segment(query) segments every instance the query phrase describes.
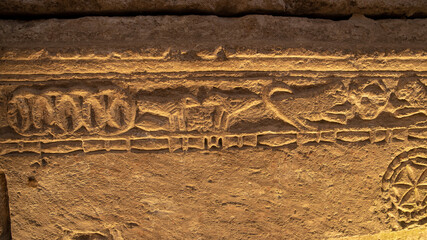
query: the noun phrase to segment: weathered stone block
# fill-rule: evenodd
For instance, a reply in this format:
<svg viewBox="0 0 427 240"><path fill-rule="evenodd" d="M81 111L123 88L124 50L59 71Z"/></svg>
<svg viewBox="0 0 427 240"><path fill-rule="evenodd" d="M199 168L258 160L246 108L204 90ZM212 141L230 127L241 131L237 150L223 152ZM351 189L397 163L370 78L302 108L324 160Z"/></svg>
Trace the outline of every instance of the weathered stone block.
<svg viewBox="0 0 427 240"><path fill-rule="evenodd" d="M317 239L369 234L389 229L399 229L425 224L427 217L427 146L425 141L427 124L427 61L426 57L427 23L425 19L399 20L373 20L358 16L345 21L338 21L266 16L248 16L240 18L221 18L213 16L147 16L129 18L90 17L75 19L51 19L31 22L0 20L0 166L8 174L12 229L16 239L141 239L190 238Z"/></svg>

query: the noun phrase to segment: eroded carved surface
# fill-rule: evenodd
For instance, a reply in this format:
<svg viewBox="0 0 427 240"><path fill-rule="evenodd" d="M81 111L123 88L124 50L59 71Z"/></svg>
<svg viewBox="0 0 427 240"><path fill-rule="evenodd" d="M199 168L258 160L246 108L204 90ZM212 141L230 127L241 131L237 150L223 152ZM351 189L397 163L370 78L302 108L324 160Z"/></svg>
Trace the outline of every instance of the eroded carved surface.
<svg viewBox="0 0 427 240"><path fill-rule="evenodd" d="M102 150L154 150L169 149L173 151L180 149L208 149L212 147L254 146L261 145L273 147L286 145L294 143L301 144L312 142L389 142L393 140L427 139L427 105L425 79L412 77L396 79L345 79L341 80L325 79L316 83L309 80L287 81L249 81L247 87L233 86L225 87L222 83L200 82L196 86L190 82L172 87L166 85L154 88L143 81L115 84L109 81L82 84L78 87L62 86L55 84L36 84L31 87L19 86L7 93L7 123L10 127L3 127L3 133L18 134L15 138L7 137L2 139L2 154L18 151L43 152L56 152L55 146L62 146L67 152L81 150L87 151Z"/></svg>
<svg viewBox="0 0 427 240"><path fill-rule="evenodd" d="M14 188L11 188L11 209L15 212L12 219L17 238L64 239L96 238L101 239L161 239L167 238L262 239L268 238L315 239L374 233L389 228L392 218L400 227L425 223L424 165L427 131L425 19L375 21L358 15L343 21L261 16L247 16L240 18L225 18L193 16L144 16L131 18L92 18L40 20L31 24L19 21L0 20L0 166L7 170ZM381 177L386 204L380 201ZM393 156L397 157L386 170ZM390 213L385 221L384 212Z"/></svg>
<svg viewBox="0 0 427 240"><path fill-rule="evenodd" d="M12 97L8 103L8 109L7 116L9 124L16 132L24 136L43 135L50 134L54 136L71 135L83 127L91 134L110 135L115 135L125 131L132 127L135 115L134 102L127 100L125 95L117 90L106 87L105 90L102 86L94 91L89 88L48 88L41 91L29 88L21 88L15 91Z"/></svg>
<svg viewBox="0 0 427 240"><path fill-rule="evenodd" d="M389 166L383 178L383 190L386 195L386 199L391 202L391 206L389 209L389 217L396 221L405 224L412 224L416 223L423 224L427 218L427 148L416 148L404 152L397 156L396 157Z"/></svg>

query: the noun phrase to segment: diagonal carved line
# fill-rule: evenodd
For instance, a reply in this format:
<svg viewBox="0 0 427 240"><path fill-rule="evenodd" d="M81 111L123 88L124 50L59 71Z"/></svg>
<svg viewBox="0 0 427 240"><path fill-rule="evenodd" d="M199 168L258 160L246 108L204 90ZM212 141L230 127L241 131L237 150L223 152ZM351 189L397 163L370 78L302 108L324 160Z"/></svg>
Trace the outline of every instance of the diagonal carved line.
<svg viewBox="0 0 427 240"><path fill-rule="evenodd" d="M399 202L399 206L400 205L405 201L406 201L409 196L411 195L409 195L413 190L414 192L414 188L410 188L409 190L405 192Z"/></svg>
<svg viewBox="0 0 427 240"><path fill-rule="evenodd" d="M419 185L421 181L426 179L427 177L427 169L425 170L424 170L422 174L420 176L417 181L418 186Z"/></svg>

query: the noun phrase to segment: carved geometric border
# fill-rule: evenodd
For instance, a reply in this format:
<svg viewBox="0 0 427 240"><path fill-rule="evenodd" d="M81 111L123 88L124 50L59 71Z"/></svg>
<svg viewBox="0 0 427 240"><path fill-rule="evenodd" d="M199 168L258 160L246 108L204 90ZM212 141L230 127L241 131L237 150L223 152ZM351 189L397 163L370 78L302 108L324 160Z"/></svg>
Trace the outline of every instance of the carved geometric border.
<svg viewBox="0 0 427 240"><path fill-rule="evenodd" d="M351 130L336 132L319 132L271 134L267 133L255 134L196 136L157 137L107 138L73 138L65 140L49 140L45 139L37 140L7 140L0 143L1 154L29 152L38 153L66 153L78 151L90 152L101 151L122 151L141 150L145 151L164 150L168 150L172 152L179 150L186 151L190 149L196 149L201 150L205 149L218 148L242 147L246 146L251 147L259 146L278 147L294 144L302 145L309 143L353 142L376 143L384 142L389 143L393 141L405 141L409 138L425 140L427 137L427 128L420 128L416 129L402 129L366 131L351 131Z"/></svg>

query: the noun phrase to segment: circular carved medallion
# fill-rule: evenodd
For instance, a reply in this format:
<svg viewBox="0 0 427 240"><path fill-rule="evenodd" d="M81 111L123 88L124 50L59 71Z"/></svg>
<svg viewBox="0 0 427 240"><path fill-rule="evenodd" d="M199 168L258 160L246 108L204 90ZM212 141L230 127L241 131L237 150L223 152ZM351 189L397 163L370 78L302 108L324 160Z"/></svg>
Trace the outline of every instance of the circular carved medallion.
<svg viewBox="0 0 427 240"><path fill-rule="evenodd" d="M427 218L427 148L416 148L402 153L395 158L389 166L382 180L383 184L382 189L386 195L388 200L391 201L390 215L395 217L399 223L409 224L418 222Z"/></svg>

